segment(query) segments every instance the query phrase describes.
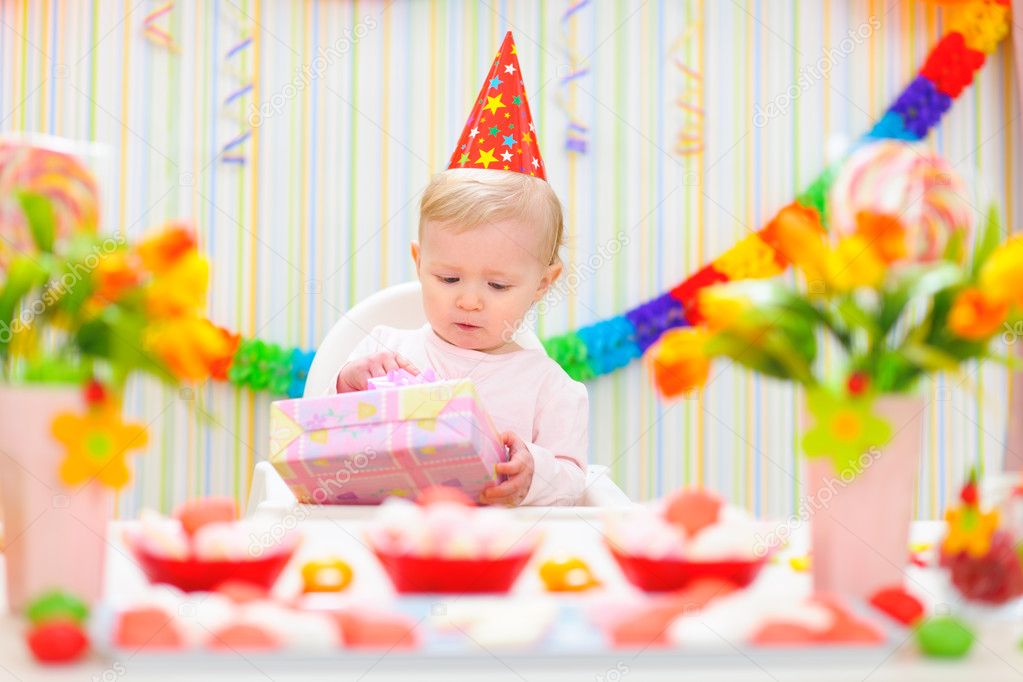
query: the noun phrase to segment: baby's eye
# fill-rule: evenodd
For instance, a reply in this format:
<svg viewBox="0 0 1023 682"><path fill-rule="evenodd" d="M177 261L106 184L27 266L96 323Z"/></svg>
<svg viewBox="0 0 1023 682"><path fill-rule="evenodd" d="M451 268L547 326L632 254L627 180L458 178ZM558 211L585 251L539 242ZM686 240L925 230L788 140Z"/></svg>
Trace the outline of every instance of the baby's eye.
<svg viewBox="0 0 1023 682"><path fill-rule="evenodd" d="M447 284L451 284L455 283L459 281L459 277L452 277L438 276L438 279L442 282Z"/></svg>
<svg viewBox="0 0 1023 682"><path fill-rule="evenodd" d="M506 285L493 282L489 282L489 286L495 290L500 291L506 290L511 287L508 286L510 285Z"/></svg>

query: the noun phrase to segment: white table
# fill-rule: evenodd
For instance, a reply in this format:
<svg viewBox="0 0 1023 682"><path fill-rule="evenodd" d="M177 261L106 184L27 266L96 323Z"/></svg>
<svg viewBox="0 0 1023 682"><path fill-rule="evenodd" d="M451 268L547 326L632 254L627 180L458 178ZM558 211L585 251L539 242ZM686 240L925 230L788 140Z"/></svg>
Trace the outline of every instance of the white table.
<svg viewBox="0 0 1023 682"><path fill-rule="evenodd" d="M266 656L228 654L215 660L217 680L305 680L330 678L360 680L411 679L434 680L542 680L677 680L683 675L700 680L977 680L1023 680L1023 652L1014 645L1023 635L1023 623L989 622L978 629L979 640L966 661L936 662L921 659L910 636L886 658L863 651L826 658L813 651L776 652L750 659L734 650L715 656L657 652L609 651L601 656L551 659L483 651L471 660L399 654L362 654L339 657L328 665L322 660L279 660ZM83 663L67 668L42 668L33 662L21 639L22 624L9 616L0 621L0 680L163 680L210 679L209 658L201 665L185 656L167 657L161 663L141 655L123 660L105 660L97 655ZM360 539L368 510L300 511L290 510L307 539L297 560L328 551L343 555L355 568L358 593L380 601L394 598L388 582ZM608 595L624 597L634 593L599 543L600 510L518 510L523 519L543 520L546 541L535 560L548 557L555 549L583 557L606 583ZM111 599L126 598L145 587L145 579L117 541L110 548L106 590ZM794 596L809 592L809 576L795 573L783 563L768 567L756 585L761 588L790 591ZM910 568L910 578L938 603L948 598L934 572ZM523 598L542 592L535 569L529 566L512 594ZM279 582L276 592L296 589L294 571ZM933 537L934 524L917 526L915 536ZM116 539L121 524L114 524L112 536Z"/></svg>

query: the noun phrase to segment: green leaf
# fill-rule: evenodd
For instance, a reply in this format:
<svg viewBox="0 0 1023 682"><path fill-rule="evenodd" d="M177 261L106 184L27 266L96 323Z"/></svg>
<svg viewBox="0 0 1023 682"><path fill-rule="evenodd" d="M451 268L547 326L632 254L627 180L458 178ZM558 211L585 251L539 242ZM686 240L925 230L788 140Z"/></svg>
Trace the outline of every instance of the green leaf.
<svg viewBox="0 0 1023 682"><path fill-rule="evenodd" d="M1001 229L997 207L993 204L988 209L984 229L979 237L975 247L970 273L972 279L976 278L981 268L997 247L1001 239Z"/></svg>
<svg viewBox="0 0 1023 682"><path fill-rule="evenodd" d="M46 270L40 262L28 256L17 256L12 261L7 273L7 280L0 295L0 357L6 357L8 348L14 333L18 331L14 322L15 314L20 311L22 301L30 292L39 287L47 280L48 274Z"/></svg>
<svg viewBox="0 0 1023 682"><path fill-rule="evenodd" d="M962 263L964 259L965 244L964 239L964 230L959 229L952 232L943 254L943 260L949 262L956 264Z"/></svg>
<svg viewBox="0 0 1023 682"><path fill-rule="evenodd" d="M101 316L82 324L75 337L75 341L82 354L107 361L119 374L127 375L136 369L156 376L165 382L174 383L174 375L158 360L145 350L144 338L147 322L145 316L140 313L131 313L112 307L105 310Z"/></svg>
<svg viewBox="0 0 1023 682"><path fill-rule="evenodd" d="M40 251L52 254L55 236L56 216L51 200L47 197L33 192L21 192L18 196L36 246Z"/></svg>

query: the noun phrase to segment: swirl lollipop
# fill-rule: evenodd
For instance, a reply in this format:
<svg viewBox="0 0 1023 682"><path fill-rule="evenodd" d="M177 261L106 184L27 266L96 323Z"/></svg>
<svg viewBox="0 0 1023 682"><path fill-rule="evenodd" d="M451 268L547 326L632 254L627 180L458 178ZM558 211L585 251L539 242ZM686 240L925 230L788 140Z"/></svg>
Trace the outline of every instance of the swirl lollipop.
<svg viewBox="0 0 1023 682"><path fill-rule="evenodd" d="M92 174L72 156L61 151L30 144L20 140L0 139L0 274L4 273L15 254L34 251L34 245L27 221L18 199L19 192L30 192L47 197L52 201L56 219L54 239L56 244L74 233L96 231L98 222L98 189Z"/></svg>
<svg viewBox="0 0 1023 682"><path fill-rule="evenodd" d="M829 205L831 230L838 236L847 236L856 230L858 213L863 212L893 216L901 221L906 231L906 258L912 261L928 261L941 257L952 234L958 230L970 230L972 214L963 181L945 159L923 148L898 141L882 141L861 148L852 154L841 169L831 189Z"/></svg>

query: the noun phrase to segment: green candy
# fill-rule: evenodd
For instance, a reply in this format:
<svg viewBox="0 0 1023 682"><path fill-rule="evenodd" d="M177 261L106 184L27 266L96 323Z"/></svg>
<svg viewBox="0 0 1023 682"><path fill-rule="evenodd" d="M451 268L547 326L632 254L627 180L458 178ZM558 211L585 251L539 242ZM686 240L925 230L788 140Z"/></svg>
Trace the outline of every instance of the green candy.
<svg viewBox="0 0 1023 682"><path fill-rule="evenodd" d="M80 624L88 618L89 608L83 601L71 594L60 590L52 590L39 596L29 603L26 609L26 616L33 626L59 619L69 619Z"/></svg>
<svg viewBox="0 0 1023 682"><path fill-rule="evenodd" d="M959 658L965 656L969 651L974 641L974 634L962 621L951 616L940 616L929 619L916 629L916 638L922 652L929 657L952 658Z"/></svg>

